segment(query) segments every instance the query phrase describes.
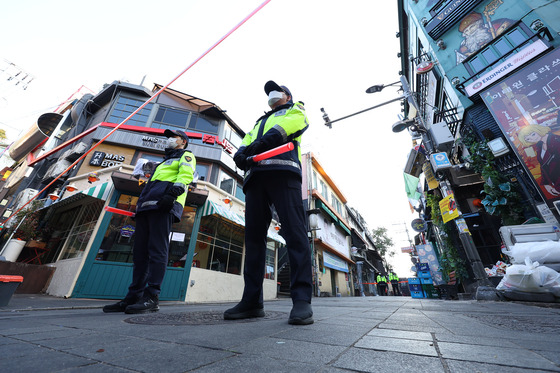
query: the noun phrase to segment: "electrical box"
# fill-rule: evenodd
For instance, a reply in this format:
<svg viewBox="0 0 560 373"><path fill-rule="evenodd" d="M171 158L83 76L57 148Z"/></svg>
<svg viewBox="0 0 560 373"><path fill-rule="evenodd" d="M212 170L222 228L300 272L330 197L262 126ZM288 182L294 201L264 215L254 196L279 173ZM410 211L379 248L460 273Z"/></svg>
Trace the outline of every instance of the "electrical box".
<svg viewBox="0 0 560 373"><path fill-rule="evenodd" d="M442 121L437 123L432 124L429 130L429 133L433 142L435 148L440 151L446 151L450 150L454 142L454 138L449 129L446 122Z"/></svg>

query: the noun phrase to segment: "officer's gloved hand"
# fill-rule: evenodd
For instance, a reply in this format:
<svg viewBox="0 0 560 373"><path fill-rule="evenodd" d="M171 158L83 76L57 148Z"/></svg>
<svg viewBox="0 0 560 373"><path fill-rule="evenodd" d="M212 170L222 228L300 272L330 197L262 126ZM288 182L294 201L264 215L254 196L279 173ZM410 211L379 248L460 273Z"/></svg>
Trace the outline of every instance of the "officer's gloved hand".
<svg viewBox="0 0 560 373"><path fill-rule="evenodd" d="M246 148L244 153L248 156L252 156L261 153L266 150L266 146L263 141L258 140L260 141L256 141L251 144Z"/></svg>
<svg viewBox="0 0 560 373"><path fill-rule="evenodd" d="M169 194L176 198L177 197L182 194L184 193L185 189L179 186L172 186L168 192L168 194Z"/></svg>
<svg viewBox="0 0 560 373"><path fill-rule="evenodd" d="M175 197L170 194L165 194L160 200L157 204L159 209L165 212L170 212L173 207L175 201Z"/></svg>
<svg viewBox="0 0 560 373"><path fill-rule="evenodd" d="M235 163L238 168L245 171L249 168L247 162L247 155L243 152L238 152L234 155L234 159L233 157Z"/></svg>

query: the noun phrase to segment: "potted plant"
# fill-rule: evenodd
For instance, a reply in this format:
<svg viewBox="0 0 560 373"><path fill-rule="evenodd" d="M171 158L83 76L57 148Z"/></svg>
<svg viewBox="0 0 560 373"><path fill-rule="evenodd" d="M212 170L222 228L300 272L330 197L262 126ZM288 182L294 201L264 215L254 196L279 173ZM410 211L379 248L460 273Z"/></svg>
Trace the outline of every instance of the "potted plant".
<svg viewBox="0 0 560 373"><path fill-rule="evenodd" d="M3 254L8 261L16 261L24 247L29 242L37 239L39 235L39 220L39 214L36 210L40 207L41 202L34 201L26 208L16 214L10 224L8 236L12 236L5 247Z"/></svg>

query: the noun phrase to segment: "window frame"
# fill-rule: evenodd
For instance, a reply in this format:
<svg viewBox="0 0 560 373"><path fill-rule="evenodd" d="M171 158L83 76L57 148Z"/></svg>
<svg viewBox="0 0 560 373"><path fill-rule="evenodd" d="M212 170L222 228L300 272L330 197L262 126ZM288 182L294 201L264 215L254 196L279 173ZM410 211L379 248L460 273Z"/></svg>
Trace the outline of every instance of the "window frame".
<svg viewBox="0 0 560 373"><path fill-rule="evenodd" d="M534 42L533 38L537 35L526 25L522 22L519 21L510 27L497 37L486 44L476 52L466 58L462 63L469 74L473 77L479 76L487 71L489 67L493 66L498 62L502 61L509 56L516 50ZM525 40L516 44L511 41L509 35L519 31L520 31L524 34ZM502 53L495 45L504 41L506 41L510 48L506 53ZM489 62L484 54L489 51L491 51L498 57ZM473 60L485 64L483 67L479 68L472 66Z"/></svg>

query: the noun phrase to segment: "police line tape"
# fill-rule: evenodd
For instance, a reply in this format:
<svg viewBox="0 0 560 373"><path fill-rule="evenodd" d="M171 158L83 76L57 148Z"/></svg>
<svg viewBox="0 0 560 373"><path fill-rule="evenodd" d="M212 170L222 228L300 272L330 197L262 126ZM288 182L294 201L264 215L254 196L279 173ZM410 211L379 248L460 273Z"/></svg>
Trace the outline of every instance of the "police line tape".
<svg viewBox="0 0 560 373"><path fill-rule="evenodd" d="M173 83L221 43L234 32L251 18L272 0L265 0L254 10L227 33L222 37L193 62L168 83L164 86L134 111L105 136L81 156L70 165L67 169L62 172L41 190L16 211L10 215L6 221L4 221L4 225L13 217L15 216L57 181L61 177L68 172L95 149L123 125L131 118L162 93Z"/></svg>
<svg viewBox="0 0 560 373"><path fill-rule="evenodd" d="M374 283L361 283L365 285L366 284L371 284L375 285L379 284L376 282L372 282ZM398 283L408 283L408 281L398 281ZM391 283L389 282L388 282L386 283Z"/></svg>

